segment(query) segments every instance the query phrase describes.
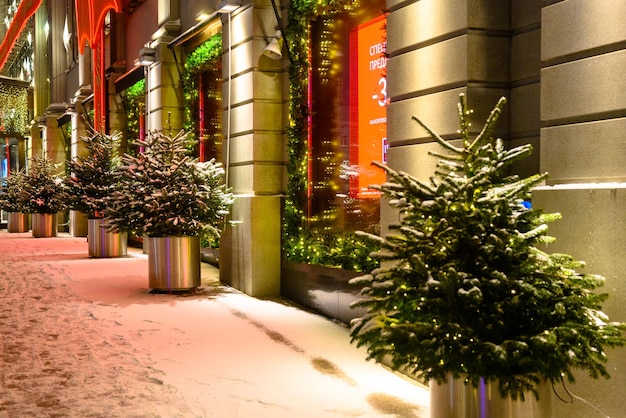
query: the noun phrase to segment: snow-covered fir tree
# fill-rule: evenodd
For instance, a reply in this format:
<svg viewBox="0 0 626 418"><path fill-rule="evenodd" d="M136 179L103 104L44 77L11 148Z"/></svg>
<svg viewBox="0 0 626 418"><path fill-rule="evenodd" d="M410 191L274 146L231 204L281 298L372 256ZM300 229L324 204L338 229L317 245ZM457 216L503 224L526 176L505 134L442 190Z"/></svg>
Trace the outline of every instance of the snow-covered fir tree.
<svg viewBox="0 0 626 418"><path fill-rule="evenodd" d="M104 218L108 199L112 194L119 179L119 174L117 170L121 163L121 159L119 155L119 147L121 139L121 134L109 135L99 132L94 132L91 137L81 138L86 144L88 154L66 162L70 174L65 180L70 208L83 212L90 218Z"/></svg>
<svg viewBox="0 0 626 418"><path fill-rule="evenodd" d="M22 200L30 213L46 213L53 214L59 212L67 207L67 198L62 176L57 171L57 169L49 158L36 156L32 158L30 166L25 177L24 187L21 191Z"/></svg>
<svg viewBox="0 0 626 418"><path fill-rule="evenodd" d="M107 217L113 230L135 233L139 235L145 234L151 237L176 236L195 236L205 232L212 236L218 236L223 219L233 201L233 197L224 184L224 170L221 164L213 160L201 162L191 156L188 147L187 133L182 131L172 137L160 132L151 132L148 139L135 141L135 145L146 150L135 156L124 153L120 169L120 183L112 194L107 211Z"/></svg>
<svg viewBox="0 0 626 418"><path fill-rule="evenodd" d="M367 345L368 357L377 361L391 359L393 366L415 373L425 380L444 381L451 377L465 377L475 386L481 377L489 381L497 381L501 394L515 398L522 397L542 378L558 383L564 377L573 382L575 369L582 369L594 378L607 377L605 348L624 345L623 323L610 323L600 309L607 294L593 292L605 281L601 276L578 272L585 264L565 254L548 254L539 247L549 240L546 222L559 218L557 214L547 215L527 205L531 189L544 180L545 174L521 179L508 173L511 163L531 153L529 144L507 150L501 140L491 137L506 100L500 100L477 136L470 138L469 110L463 95L459 106L461 145L457 147L440 137L419 120L414 118L446 151L433 154L439 161L435 174L426 182L378 163L388 174L389 182L376 187L399 212L399 221L384 238L369 234L362 236L380 243L382 250L374 255L384 266L353 282L362 286L362 299L354 305L367 308L366 314L352 322L351 337L359 345Z"/></svg>
<svg viewBox="0 0 626 418"><path fill-rule="evenodd" d="M0 209L8 212L23 213L29 213L29 208L26 204L22 191L25 186L26 174L24 170L14 170L4 179L4 183L0 188Z"/></svg>

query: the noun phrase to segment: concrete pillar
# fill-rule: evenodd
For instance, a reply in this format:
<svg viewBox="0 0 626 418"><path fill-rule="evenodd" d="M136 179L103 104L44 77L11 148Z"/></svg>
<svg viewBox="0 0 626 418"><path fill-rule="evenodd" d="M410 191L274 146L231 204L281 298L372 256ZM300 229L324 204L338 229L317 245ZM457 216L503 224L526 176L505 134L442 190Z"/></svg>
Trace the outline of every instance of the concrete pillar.
<svg viewBox="0 0 626 418"><path fill-rule="evenodd" d="M225 136L224 145L224 159L228 173L228 183L237 197L232 210L231 220L235 223L226 227L220 246L220 280L256 297L280 295L281 253L281 211L285 172L284 163L285 136L287 121L287 88L286 59L273 60L263 55L263 50L268 43L264 35L275 33L276 20L271 4L266 1L255 1L232 13L230 18L226 15L222 16L224 45L223 66L223 94L224 114L222 121Z"/></svg>
<svg viewBox="0 0 626 418"><path fill-rule="evenodd" d="M92 93L91 86L91 66L89 48L86 48L85 54L78 56L78 88L71 100L74 105L72 110L71 123L72 128L71 133L70 158L75 159L80 156L84 157L88 155L88 151L85 142L81 139L91 135L86 126L85 115L86 111L82 104L85 99ZM78 211L70 210L69 217L69 231L71 236L76 237L83 237L87 236L88 230L88 223L86 214Z"/></svg>
<svg viewBox="0 0 626 418"><path fill-rule="evenodd" d="M49 81L48 51L47 47L48 43L48 37L44 28L48 18L47 8L44 3L48 3L45 0L35 13L35 23L36 29L34 35L35 40L34 79L34 115L36 119L42 116L45 112L47 107L50 102L50 79Z"/></svg>
<svg viewBox="0 0 626 418"><path fill-rule="evenodd" d="M30 135L31 133L31 140L30 147L26 151L26 155L27 165L28 165L33 156L38 156L42 155L43 143L43 132L42 127L38 124L34 124L31 128Z"/></svg>
<svg viewBox="0 0 626 418"><path fill-rule="evenodd" d="M158 7L158 15L159 29L153 36L154 41L149 46L155 49L155 63L148 67L146 80L148 93L146 101L147 123L147 130L162 130L169 135L174 135L183 128L184 97L178 68L172 52L166 45L181 31L179 0L159 0Z"/></svg>
<svg viewBox="0 0 626 418"><path fill-rule="evenodd" d="M108 116L108 125L110 134L120 133L124 133L126 129L126 112L120 95L116 94L115 85L115 80L124 73L124 67L118 67L113 66L111 74L108 80L108 105L109 109Z"/></svg>
<svg viewBox="0 0 626 418"><path fill-rule="evenodd" d="M80 94L82 90L79 90L75 98L76 104L72 116L71 124L72 128L70 153L73 160L80 156L86 156L88 152L86 145L82 139L83 138L90 135L87 131L83 117L84 109L80 103L88 96ZM78 211L70 210L69 225L69 231L71 236L76 237L83 237L87 236L88 228L88 223L86 214Z"/></svg>
<svg viewBox="0 0 626 418"><path fill-rule="evenodd" d="M50 159L55 164L63 164L58 170L63 172L66 158L66 153L65 149L66 145L66 139L58 125L58 117L62 115L66 109L66 104L62 103L63 104L53 104L49 106L45 115L44 114L45 127L43 131L42 144L42 155Z"/></svg>
<svg viewBox="0 0 626 418"><path fill-rule="evenodd" d="M522 61L520 46L513 55L511 48L511 18L512 10L511 1L493 0L462 0L450 1L424 0L403 2L386 0L390 13L387 18L387 52L389 56L387 67L387 84L390 103L387 107L387 135L390 145L387 156L389 165L396 170L408 172L424 180L433 175L437 159L429 155L429 151L438 150L432 139L411 117L416 116L446 139L458 139L459 119L456 111L460 93L466 93L469 107L475 111L471 117L473 134L477 134L493 107L502 96L510 97L511 57L516 56L516 62ZM501 117L494 134L506 140L511 138L509 127L512 123L508 106ZM520 142L538 135L538 123L519 121ZM384 234L387 224L397 221L397 214L383 201L381 205L381 226ZM527 63L525 68L514 70L516 79L538 78L538 64ZM538 101L538 97L532 98L532 93L520 92L514 103ZM531 25L519 18L515 23L519 28Z"/></svg>
<svg viewBox="0 0 626 418"><path fill-rule="evenodd" d="M184 98L179 75L173 55L167 44L174 36L161 38L153 44L156 50L156 62L149 66L146 79L148 95L146 101L147 122L149 130L162 130L169 135L174 135L183 128L183 120Z"/></svg>
<svg viewBox="0 0 626 418"><path fill-rule="evenodd" d="M594 185L568 184L542 187L533 191L532 199L533 205L542 209L547 213L561 212L562 219L549 224L549 235L556 237L556 242L546 246L549 252L572 254L575 259L585 261L587 265L583 272L603 275L606 280L605 285L597 291L609 294L609 298L603 305L603 310L612 321L626 322L626 264L624 260L626 256L626 213L623 209L626 202L626 183L599 183ZM626 382L626 348L607 349L608 362L606 366L612 378L595 380L580 372L576 373L576 385L566 385L570 392L590 403L588 404L575 399L573 403L565 403L553 396L553 416L558 417L583 418L599 415L594 407L603 412L603 416L619 416L623 414L623 406L626 396L623 389ZM557 386L555 391L564 399L568 399L568 394L561 388Z"/></svg>
<svg viewBox="0 0 626 418"><path fill-rule="evenodd" d="M624 133L626 129L626 98L622 92L626 89L626 75L623 70L626 63L626 30L620 18L626 14L626 3L619 0L609 0L599 3L582 0L570 0L547 5L542 9L541 26L541 170L550 173L549 186L533 191L533 204L547 212L561 212L563 219L550 225L550 235L556 236L557 242L548 246L549 251L567 253L587 262L586 272L604 275L608 281L602 290L610 295L603 308L612 320L626 322L626 244L624 240L626 227L623 209L626 205L626 158ZM586 400L590 405L576 400L570 404L553 401L553 415L580 418L599 415L623 416L626 379L626 349L608 350L609 362L606 366L613 379L595 381L580 373L576 374L577 384L567 386L572 393Z"/></svg>

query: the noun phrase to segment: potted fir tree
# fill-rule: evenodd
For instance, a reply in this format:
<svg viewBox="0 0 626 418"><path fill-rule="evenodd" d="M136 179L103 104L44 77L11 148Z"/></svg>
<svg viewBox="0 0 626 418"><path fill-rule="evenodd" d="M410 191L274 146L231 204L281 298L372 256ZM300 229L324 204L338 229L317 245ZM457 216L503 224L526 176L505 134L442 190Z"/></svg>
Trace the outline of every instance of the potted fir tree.
<svg viewBox="0 0 626 418"><path fill-rule="evenodd" d="M135 156L127 154L123 155L120 170L120 184L112 195L105 214L113 230L130 232L146 237L149 262L149 287L154 290L173 291L193 289L200 285L200 236L203 231L215 236L219 235L223 219L234 199L224 184L224 171L221 165L215 161L201 162L189 155L187 134L182 131L172 138L160 132L152 132L146 140L136 141L135 145L144 151Z"/></svg>
<svg viewBox="0 0 626 418"><path fill-rule="evenodd" d="M25 183L21 193L26 206L31 213L32 229L32 235L35 237L53 237L57 235L57 213L66 208L66 199L65 190L62 177L57 173L54 165L48 158L42 157L33 157L28 171L25 177Z"/></svg>
<svg viewBox="0 0 626 418"><path fill-rule="evenodd" d="M582 369L594 377L607 377L605 347L624 346L623 323L610 323L599 307L608 295L594 292L604 282L601 276L577 272L584 264L565 254L546 254L538 245L551 239L546 234L546 222L558 217L529 207L530 190L546 177L541 174L523 179L506 174L511 162L530 153L529 145L506 150L501 140L492 140L491 135L505 100L499 102L476 138L470 138L466 100L462 95L459 107L462 145L454 147L416 119L446 151L445 155L435 154L440 160L435 175L427 183L379 164L388 173L389 182L377 187L399 213L399 223L390 227L390 233L383 238L368 233L364 236L381 244L382 250L374 255L383 262L383 267L354 280L362 286L363 299L354 304L367 309L368 313L352 322L351 336L358 344L367 346L369 358L379 361L390 359L394 368L403 368L431 382L431 417L549 417L549 410L526 415L513 400L550 401L550 383L560 383L563 378L574 381L573 370ZM454 398L456 389L469 390L474 405L460 405L462 397ZM486 396L490 385L501 395L499 402ZM543 382L547 382L547 392L540 391Z"/></svg>
<svg viewBox="0 0 626 418"><path fill-rule="evenodd" d="M119 233L108 230L105 219L107 201L113 192L120 176L117 170L120 166L121 160L118 154L121 134L109 135L94 131L92 136L84 138L88 152L86 156L79 156L75 159L67 161L70 174L65 180L68 198L69 208L84 213L88 219L88 228L87 235L89 256L101 258L123 256L127 254L127 235L124 231Z"/></svg>
<svg viewBox="0 0 626 418"><path fill-rule="evenodd" d="M26 232L30 230L30 217L29 210L24 201L22 193L25 183L25 172L22 170L14 170L4 179L5 183L0 192L0 209L7 212L7 231L11 233Z"/></svg>

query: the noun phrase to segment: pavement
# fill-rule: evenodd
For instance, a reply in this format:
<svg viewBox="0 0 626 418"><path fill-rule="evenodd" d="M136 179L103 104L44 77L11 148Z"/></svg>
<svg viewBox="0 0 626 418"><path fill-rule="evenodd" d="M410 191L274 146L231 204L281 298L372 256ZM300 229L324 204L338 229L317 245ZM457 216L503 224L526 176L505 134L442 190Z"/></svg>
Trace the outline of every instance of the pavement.
<svg viewBox="0 0 626 418"><path fill-rule="evenodd" d="M264 299L252 298L219 282L218 268L202 263L202 286L191 295L153 294L147 287L147 257L139 249L129 248L129 256L109 259L88 258L86 238L74 238L62 233L56 238L33 238L30 233L11 233L1 230L0 238L0 418L29 417L208 417L279 418L372 417L425 418L429 417L429 395L426 386L366 359L366 350L351 344L347 327L299 307L282 298Z"/></svg>

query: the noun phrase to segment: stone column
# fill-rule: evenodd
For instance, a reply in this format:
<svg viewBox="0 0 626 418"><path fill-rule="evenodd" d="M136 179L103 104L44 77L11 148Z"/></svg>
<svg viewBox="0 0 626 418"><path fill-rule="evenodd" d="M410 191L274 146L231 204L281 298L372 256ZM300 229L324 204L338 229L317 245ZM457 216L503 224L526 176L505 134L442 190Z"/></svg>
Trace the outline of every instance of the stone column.
<svg viewBox="0 0 626 418"><path fill-rule="evenodd" d="M36 28L34 36L35 40L34 79L34 113L35 119L40 118L45 112L47 107L50 102L50 84L49 80L48 50L47 46L48 42L48 36L44 28L48 18L47 8L44 3L35 13L35 26Z"/></svg>
<svg viewBox="0 0 626 418"><path fill-rule="evenodd" d="M71 135L71 146L70 150L71 158L75 159L79 156L86 156L88 152L86 145L81 138L91 135L87 130L85 119L85 110L82 104L85 99L92 93L91 86L91 67L89 57L92 55L89 53L90 49L86 47L86 53L78 56L78 88L72 100L74 104L71 123L72 128ZM69 231L71 236L76 237L83 237L87 236L88 230L88 221L85 214L74 210L70 210L69 221Z"/></svg>
<svg viewBox="0 0 626 418"><path fill-rule="evenodd" d="M184 99L179 74L174 60L172 51L167 47L167 43L173 39L176 29L172 29L171 35L162 37L152 43L156 51L156 62L149 66L147 73L146 84L148 95L146 102L147 129L152 130L162 130L169 135L175 135L183 127L183 119ZM172 25L180 30L180 25Z"/></svg>
<svg viewBox="0 0 626 418"><path fill-rule="evenodd" d="M43 131L42 151L42 155L50 159L55 164L61 164L61 166L58 170L63 172L66 158L66 151L65 153L66 142L71 138L66 139L58 126L58 118L65 113L66 107L66 103L54 103L49 106L43 119L45 123L45 127Z"/></svg>
<svg viewBox="0 0 626 418"><path fill-rule="evenodd" d="M603 310L614 321L626 322L626 218L623 211L626 206L626 97L623 93L626 88L626 34L622 20L626 13L626 3L619 0L608 0L601 3L578 0L571 0L545 5L542 10L541 25L541 170L549 173L548 185L533 192L533 204L548 213L561 212L562 219L549 225L549 234L557 239L547 247L548 251L568 253L588 264L584 272L604 275L607 284L599 291L609 293L609 300L603 304ZM608 350L609 363L605 366L613 378L594 380L582 373L576 373L576 385L567 385L571 392L589 402L593 407L583 402L566 403L553 401L554 416L574 418L623 415L623 406L626 395L623 389L626 384L626 349Z"/></svg>
<svg viewBox="0 0 626 418"><path fill-rule="evenodd" d="M428 154L432 151L439 151L439 147L421 127L411 119L417 116L444 138L453 140L458 137L457 104L461 93L466 93L470 109L474 109L472 126L475 135L501 96L509 97L511 44L510 29L511 2L499 0L464 1L450 1L426 0L402 2L386 0L390 13L387 18L387 84L390 103L387 108L387 135L390 145L387 156L389 165L396 170L408 172L426 181L433 174L437 160ZM383 201L381 205L381 226L384 234L389 223L397 221L397 214ZM501 116L495 135L509 139L509 111ZM516 71L516 77L527 77L526 73Z"/></svg>
<svg viewBox="0 0 626 418"><path fill-rule="evenodd" d="M166 46L181 30L179 7L179 0L159 0L158 7L158 15L159 29L153 36L154 41L149 46L155 49L155 62L148 67L146 82L148 93L146 105L147 119L147 129L152 130L164 130L167 135L174 135L182 128L183 120L184 101L180 77L172 51Z"/></svg>
<svg viewBox="0 0 626 418"><path fill-rule="evenodd" d="M263 55L263 50L268 43L263 34L274 34L276 25L276 20L271 4L266 1L255 1L248 5L243 6L230 15L222 15L223 29L223 96L224 114L222 120L224 132L224 159L228 174L228 184L237 196L230 219L235 223L227 226L222 238L220 248L220 280L256 297L280 295L281 253L281 210L285 176L284 157L287 120L287 86L286 59L273 60Z"/></svg>

